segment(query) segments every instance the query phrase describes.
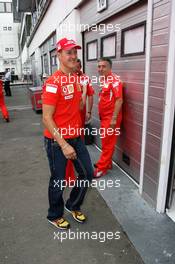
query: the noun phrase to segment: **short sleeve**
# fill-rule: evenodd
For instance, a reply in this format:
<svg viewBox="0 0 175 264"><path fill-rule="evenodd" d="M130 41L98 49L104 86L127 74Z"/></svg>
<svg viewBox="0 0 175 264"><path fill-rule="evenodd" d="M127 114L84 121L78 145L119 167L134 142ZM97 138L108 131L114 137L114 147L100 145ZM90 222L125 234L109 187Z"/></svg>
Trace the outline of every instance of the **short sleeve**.
<svg viewBox="0 0 175 264"><path fill-rule="evenodd" d="M42 103L48 105L56 105L58 101L59 95L59 86L54 83L50 81L46 81L46 82L43 86Z"/></svg>
<svg viewBox="0 0 175 264"><path fill-rule="evenodd" d="M87 96L91 96L94 95L94 89L90 80L89 81L87 85Z"/></svg>
<svg viewBox="0 0 175 264"><path fill-rule="evenodd" d="M117 80L113 82L112 85L112 90L115 97L116 98L123 98L123 85L121 81L119 80Z"/></svg>

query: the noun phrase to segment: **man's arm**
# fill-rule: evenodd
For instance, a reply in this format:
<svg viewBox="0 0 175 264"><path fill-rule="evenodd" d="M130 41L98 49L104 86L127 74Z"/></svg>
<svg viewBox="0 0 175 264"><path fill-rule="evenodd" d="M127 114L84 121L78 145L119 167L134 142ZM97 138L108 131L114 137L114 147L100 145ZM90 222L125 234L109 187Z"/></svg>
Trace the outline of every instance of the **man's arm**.
<svg viewBox="0 0 175 264"><path fill-rule="evenodd" d="M76 159L76 153L74 149L71 145L69 145L61 135L53 119L53 115L55 111L55 106L51 105L49 105L43 104L43 123L44 125L49 131L53 137L57 142L61 148L63 152L63 153L67 159Z"/></svg>
<svg viewBox="0 0 175 264"><path fill-rule="evenodd" d="M111 120L110 125L111 128L115 129L116 124L117 120L117 117L121 109L123 103L123 99L121 98L117 98L115 103L113 115Z"/></svg>
<svg viewBox="0 0 175 264"><path fill-rule="evenodd" d="M84 104L85 105L82 97L81 96L80 103L80 110L81 112L84 108Z"/></svg>
<svg viewBox="0 0 175 264"><path fill-rule="evenodd" d="M86 105L87 91L87 85L83 85L82 94L82 101L84 107Z"/></svg>
<svg viewBox="0 0 175 264"><path fill-rule="evenodd" d="M91 117L91 115L93 104L93 95L89 96L88 97L88 107L86 115L86 121L89 121Z"/></svg>

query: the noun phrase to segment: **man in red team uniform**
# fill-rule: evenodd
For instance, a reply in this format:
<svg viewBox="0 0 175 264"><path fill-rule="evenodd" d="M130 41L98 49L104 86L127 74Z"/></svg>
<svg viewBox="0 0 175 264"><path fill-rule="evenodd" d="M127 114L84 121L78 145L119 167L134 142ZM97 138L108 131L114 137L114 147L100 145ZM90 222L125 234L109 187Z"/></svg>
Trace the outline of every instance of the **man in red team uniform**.
<svg viewBox="0 0 175 264"><path fill-rule="evenodd" d="M2 112L3 118L7 121L5 122L9 122L9 114L6 106L5 103L3 91L3 82L0 78L0 108Z"/></svg>
<svg viewBox="0 0 175 264"><path fill-rule="evenodd" d="M64 210L63 192L64 188L62 184L65 178L65 174L67 162L69 159L73 161L78 177L75 184L65 205L65 209L70 212L74 219L78 222L82 223L86 220L86 216L81 212L80 208L82 204L89 185L87 183L91 182L93 175L93 170L89 154L85 145L80 137L82 124L81 119L80 110L83 106L82 101L81 85L76 82L76 75L72 73L77 61L77 49L81 48L72 40L64 38L57 43L58 58L60 62L60 68L49 78L47 80L43 88L43 94L42 98L43 106L43 122L45 126L44 134L45 138L45 146L49 162L50 170L51 174L48 193L49 197L49 207L47 219L54 226L61 229L67 229L71 225L63 218ZM83 180L86 184L81 184Z"/></svg>
<svg viewBox="0 0 175 264"><path fill-rule="evenodd" d="M100 77L101 90L99 94L99 104L98 106L99 110L99 114L101 125L101 127L105 132L104 136L101 138L102 142L102 152L100 158L94 166L96 167L94 174L94 177L98 178L106 174L108 169L112 169L112 157L118 137L120 126L122 119L122 107L123 99L122 84L118 76L111 71L112 67L112 61L108 58L101 58L98 63L98 70Z"/></svg>

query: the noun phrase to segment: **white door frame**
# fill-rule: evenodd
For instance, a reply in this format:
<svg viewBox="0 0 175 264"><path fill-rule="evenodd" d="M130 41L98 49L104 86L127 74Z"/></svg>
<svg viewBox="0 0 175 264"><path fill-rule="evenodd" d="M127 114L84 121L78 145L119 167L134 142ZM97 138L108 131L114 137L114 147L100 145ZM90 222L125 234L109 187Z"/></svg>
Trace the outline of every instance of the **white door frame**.
<svg viewBox="0 0 175 264"><path fill-rule="evenodd" d="M144 101L143 120L142 136L142 140L141 159L140 176L139 187L139 192L142 196L143 190L143 186L144 170L145 160L146 140L147 127L148 109L148 103L149 89L150 75L151 55L151 47L152 31L153 11L153 0L148 0L147 18L146 37L146 53L145 72L145 77L144 96Z"/></svg>
<svg viewBox="0 0 175 264"><path fill-rule="evenodd" d="M164 118L162 148L161 152L160 165L160 169L157 200L157 205L156 210L160 213L164 213L165 211L166 200L167 194L168 181L169 173L169 169L171 154L171 150L173 130L174 119L175 101L175 1L173 0L172 0L171 13L170 29L169 48L168 60L167 75L166 95L165 100L165 107Z"/></svg>

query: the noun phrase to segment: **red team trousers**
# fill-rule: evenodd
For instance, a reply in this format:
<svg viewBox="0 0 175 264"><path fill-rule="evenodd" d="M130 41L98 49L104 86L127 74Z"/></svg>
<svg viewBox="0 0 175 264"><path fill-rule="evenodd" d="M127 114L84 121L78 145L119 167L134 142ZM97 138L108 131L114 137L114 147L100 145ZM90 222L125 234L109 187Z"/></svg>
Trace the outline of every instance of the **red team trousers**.
<svg viewBox="0 0 175 264"><path fill-rule="evenodd" d="M116 127L113 133L107 133L108 130L106 130L110 127L110 123L111 119L105 118L106 119L101 119L101 127L103 130L101 131L105 131L105 134L101 133L102 152L101 153L100 157L96 165L100 171L106 170L111 168L112 164L112 158L119 135L120 131L121 118L118 119L116 125Z"/></svg>
<svg viewBox="0 0 175 264"><path fill-rule="evenodd" d="M9 114L7 108L5 104L3 92L3 83L0 79L0 108L4 119L5 119L9 118Z"/></svg>

